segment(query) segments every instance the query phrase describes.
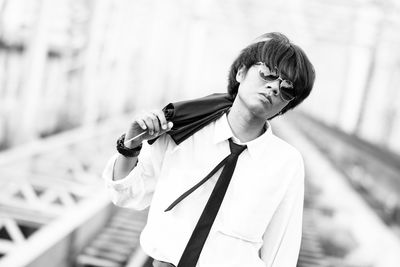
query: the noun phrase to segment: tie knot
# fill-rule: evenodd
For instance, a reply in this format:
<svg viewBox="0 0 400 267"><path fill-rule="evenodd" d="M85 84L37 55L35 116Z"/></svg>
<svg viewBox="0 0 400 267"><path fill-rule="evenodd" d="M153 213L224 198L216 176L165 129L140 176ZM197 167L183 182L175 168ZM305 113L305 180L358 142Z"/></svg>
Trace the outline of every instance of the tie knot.
<svg viewBox="0 0 400 267"><path fill-rule="evenodd" d="M231 152L232 154L236 154L238 155L242 153L247 147L246 145L239 145L234 143L232 139L229 139L229 143Z"/></svg>

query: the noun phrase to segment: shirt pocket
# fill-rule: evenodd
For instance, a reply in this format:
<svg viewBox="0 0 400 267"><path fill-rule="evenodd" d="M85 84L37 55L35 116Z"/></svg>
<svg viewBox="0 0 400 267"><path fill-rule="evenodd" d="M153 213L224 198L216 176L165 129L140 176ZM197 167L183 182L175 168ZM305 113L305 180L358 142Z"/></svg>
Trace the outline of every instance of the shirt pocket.
<svg viewBox="0 0 400 267"><path fill-rule="evenodd" d="M249 194L248 197L237 197L229 199L229 203L221 212L221 222L218 230L223 234L246 241L254 243L263 243L263 236L268 225L278 205L278 200L276 196L264 197L255 197L254 194Z"/></svg>

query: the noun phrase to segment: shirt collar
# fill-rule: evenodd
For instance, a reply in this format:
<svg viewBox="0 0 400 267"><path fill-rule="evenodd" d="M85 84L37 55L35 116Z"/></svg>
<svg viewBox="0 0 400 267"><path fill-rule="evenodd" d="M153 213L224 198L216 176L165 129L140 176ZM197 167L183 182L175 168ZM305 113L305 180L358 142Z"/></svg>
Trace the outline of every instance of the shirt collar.
<svg viewBox="0 0 400 267"><path fill-rule="evenodd" d="M268 128L264 133L257 138L245 143L239 143L247 146L248 150L251 157L260 157L265 151L267 144L269 139L270 141L273 135L271 125L268 121L266 121ZM214 139L213 137L214 144L225 141L234 136L230 126L227 118L227 113L215 122L214 135Z"/></svg>

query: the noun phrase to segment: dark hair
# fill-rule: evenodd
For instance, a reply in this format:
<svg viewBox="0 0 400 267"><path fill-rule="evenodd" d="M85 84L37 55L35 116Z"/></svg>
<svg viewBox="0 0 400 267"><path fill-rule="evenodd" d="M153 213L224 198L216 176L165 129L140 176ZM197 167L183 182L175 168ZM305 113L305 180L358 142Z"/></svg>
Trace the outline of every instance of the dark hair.
<svg viewBox="0 0 400 267"><path fill-rule="evenodd" d="M275 32L267 33L257 38L255 42L243 49L231 66L228 79L228 92L232 97L236 97L239 88L239 84L236 80L236 75L240 67L245 66L247 70L254 64L258 62L265 62L268 66L272 67L276 66L281 76L290 80L294 83L294 87L296 95L295 99L291 101L282 109L281 114L295 107L308 97L312 89L315 78L315 73L314 68L303 50L299 47L291 42L285 35ZM277 115L270 118L271 119Z"/></svg>

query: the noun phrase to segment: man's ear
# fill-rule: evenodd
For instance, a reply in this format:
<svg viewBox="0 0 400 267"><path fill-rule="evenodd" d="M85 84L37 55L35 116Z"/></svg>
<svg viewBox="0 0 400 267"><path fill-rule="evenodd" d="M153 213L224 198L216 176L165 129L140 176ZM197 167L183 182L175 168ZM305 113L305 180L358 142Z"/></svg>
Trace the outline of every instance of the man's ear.
<svg viewBox="0 0 400 267"><path fill-rule="evenodd" d="M241 83L243 80L246 74L247 70L246 66L244 65L242 65L238 70L236 74L236 81L239 83Z"/></svg>

